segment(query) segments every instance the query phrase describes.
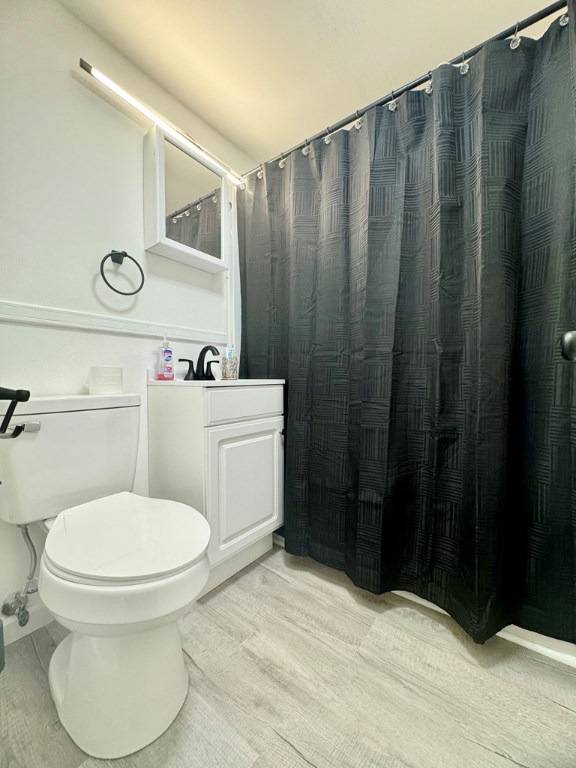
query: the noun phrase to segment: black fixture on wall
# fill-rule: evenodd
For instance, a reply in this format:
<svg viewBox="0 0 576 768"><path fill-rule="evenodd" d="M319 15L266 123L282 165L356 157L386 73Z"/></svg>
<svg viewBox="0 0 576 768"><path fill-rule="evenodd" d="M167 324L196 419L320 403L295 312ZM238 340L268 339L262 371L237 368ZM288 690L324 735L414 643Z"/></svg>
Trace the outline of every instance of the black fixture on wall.
<svg viewBox="0 0 576 768"><path fill-rule="evenodd" d="M100 264L100 273L103 280L110 289L119 294L127 296L131 296L136 294L141 291L144 285L145 279L144 273L139 263L125 251L111 250L102 260ZM108 280L105 275L104 268L105 263L109 258L114 264L122 265L125 258L131 260L137 267L139 271L141 280L139 287L132 291L123 291L113 286Z"/></svg>

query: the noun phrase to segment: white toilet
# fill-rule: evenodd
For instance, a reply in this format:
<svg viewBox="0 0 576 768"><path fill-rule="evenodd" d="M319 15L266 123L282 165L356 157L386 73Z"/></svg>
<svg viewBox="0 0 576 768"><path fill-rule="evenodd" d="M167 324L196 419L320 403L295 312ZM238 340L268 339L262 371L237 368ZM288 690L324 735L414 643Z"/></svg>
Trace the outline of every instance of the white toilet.
<svg viewBox="0 0 576 768"><path fill-rule="evenodd" d="M177 620L197 599L207 581L209 570L207 553L210 531L207 521L197 510L176 502L142 497L129 492L133 485L138 442L140 399L137 395L80 396L35 398L19 405L10 423L39 422L40 428L0 442L0 519L17 525L43 520L49 532L40 565L39 594L46 606L61 624L72 631L55 650L50 665L49 682L60 720L76 744L93 757L110 759L125 756L148 745L170 726L185 700L188 684Z"/></svg>

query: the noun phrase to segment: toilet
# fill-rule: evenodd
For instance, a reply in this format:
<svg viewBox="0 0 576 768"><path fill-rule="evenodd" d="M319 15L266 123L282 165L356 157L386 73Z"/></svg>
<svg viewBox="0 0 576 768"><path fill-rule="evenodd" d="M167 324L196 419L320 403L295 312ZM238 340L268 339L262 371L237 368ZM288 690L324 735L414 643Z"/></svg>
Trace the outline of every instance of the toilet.
<svg viewBox="0 0 576 768"><path fill-rule="evenodd" d="M122 757L143 748L162 734L176 717L187 695L188 679L176 620L190 609L207 582L209 571L207 551L211 529L199 511L178 502L143 497L132 493L138 444L140 399L137 395L87 395L83 396L33 398L19 405L11 424L36 422L40 428L0 442L0 520L17 525L40 522L48 532L39 570L39 595L48 609L70 632L54 651L49 670L50 689L61 722L77 745L91 756L106 759Z"/></svg>

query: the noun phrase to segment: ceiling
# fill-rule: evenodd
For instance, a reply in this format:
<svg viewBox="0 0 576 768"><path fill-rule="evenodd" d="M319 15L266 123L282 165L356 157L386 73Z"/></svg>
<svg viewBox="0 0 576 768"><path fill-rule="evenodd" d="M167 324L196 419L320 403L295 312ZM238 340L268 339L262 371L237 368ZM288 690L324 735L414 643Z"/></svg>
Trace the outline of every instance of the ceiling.
<svg viewBox="0 0 576 768"><path fill-rule="evenodd" d="M421 0L326 0L58 0L66 8L132 61L136 66L258 163L266 160L445 61L542 8L547 0L443 0L439 3ZM552 20L547 20L526 34L538 37Z"/></svg>

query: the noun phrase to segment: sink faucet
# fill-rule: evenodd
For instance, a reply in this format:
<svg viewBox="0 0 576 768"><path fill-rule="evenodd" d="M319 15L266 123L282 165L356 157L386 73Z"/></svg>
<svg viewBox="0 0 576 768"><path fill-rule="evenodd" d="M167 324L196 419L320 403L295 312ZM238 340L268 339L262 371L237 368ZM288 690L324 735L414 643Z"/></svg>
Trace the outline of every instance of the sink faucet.
<svg viewBox="0 0 576 768"><path fill-rule="evenodd" d="M220 354L218 349L211 345L207 345L200 352L197 363L195 368L192 360L184 358L179 358L179 362L187 362L189 365L188 371L185 377L185 380L214 380L215 378L211 368L214 363L219 362L216 360L212 360L205 364L205 357L208 351L217 357Z"/></svg>

